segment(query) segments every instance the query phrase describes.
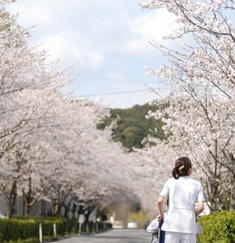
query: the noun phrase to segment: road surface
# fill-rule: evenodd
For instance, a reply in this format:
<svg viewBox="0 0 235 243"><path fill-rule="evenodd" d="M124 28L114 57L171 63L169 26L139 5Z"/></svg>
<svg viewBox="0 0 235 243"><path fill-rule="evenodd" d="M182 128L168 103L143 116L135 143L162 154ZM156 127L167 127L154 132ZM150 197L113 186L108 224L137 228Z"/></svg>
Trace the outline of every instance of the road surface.
<svg viewBox="0 0 235 243"><path fill-rule="evenodd" d="M84 235L71 237L59 240L58 242L71 243L77 242L80 243L131 243L151 243L152 236L150 234L145 231L141 229L115 229L113 230L112 230L101 233L90 235Z"/></svg>

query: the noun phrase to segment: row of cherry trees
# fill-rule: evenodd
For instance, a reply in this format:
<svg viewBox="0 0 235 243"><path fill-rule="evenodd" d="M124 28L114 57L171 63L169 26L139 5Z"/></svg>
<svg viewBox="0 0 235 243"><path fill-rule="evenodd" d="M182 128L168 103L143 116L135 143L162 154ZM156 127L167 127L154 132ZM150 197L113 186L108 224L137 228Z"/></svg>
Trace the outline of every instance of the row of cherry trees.
<svg viewBox="0 0 235 243"><path fill-rule="evenodd" d="M83 209L90 209L99 208L110 203L125 194L132 200L137 200L130 174L135 163L133 156L126 152L119 143L113 143L111 135L111 127L102 131L97 129L97 124L109 114L108 109L85 99L76 101L71 99L71 92L61 92L74 80L70 78L73 73L72 68L68 70L60 69L57 62L49 62L45 51L39 51L38 46L30 46L27 42L29 35L28 31L19 26L16 21L16 17L10 15L5 11L4 6L8 1L1 0L0 21L0 73L1 77L0 98L0 192L4 197L7 204L9 217L14 217L17 198L23 198L24 212L25 219L29 217L30 211L36 202L51 203L52 215L60 215L62 206L67 213L72 204L74 209L79 209L81 214Z"/></svg>
<svg viewBox="0 0 235 243"><path fill-rule="evenodd" d="M159 82L163 82L170 91L155 104L161 108L154 112L149 112L148 117L161 118L164 123L163 128L168 139L164 141L148 138L157 144L141 152L146 159L145 171L149 174L152 168L154 178L160 183L170 174L164 171L170 172L176 158L184 155L190 157L193 162L194 176L203 182L207 200L211 203L211 210L221 209L222 203L221 199L230 194L230 208L235 211L235 161L234 157L235 151L235 132L234 128L235 114L235 31L228 17L234 15L235 4L234 0L214 0L210 1L204 0L199 1L187 0L152 0L148 3L142 3L142 8L166 9L174 15L176 20L179 24L178 30L172 35L165 37L171 39L190 37L190 44L184 42L182 52L171 50L152 41L151 44L169 58L169 65L161 67L158 71L147 67L147 75L155 75ZM159 188L152 187L153 195L159 195ZM157 160L157 165L151 161Z"/></svg>
<svg viewBox="0 0 235 243"><path fill-rule="evenodd" d="M148 75L154 75L168 87L169 94L155 103L159 109L155 112L150 111L148 115L157 119L161 118L164 123L163 128L168 139L163 141L148 137L149 141L153 141L157 146L150 145L141 151L129 153L119 144L112 141L110 127L102 131L97 129L97 123L110 114L108 109L87 100L71 100L71 92L61 92L61 90L72 90L68 86L72 81L73 69L64 70L59 67L57 62L49 62L45 51L39 51L37 46L31 46L27 44L29 33L18 25L15 17L9 16L3 7L9 1L2 1L0 15L0 59L1 63L0 112L0 191L7 203L9 216L14 216L17 198L22 197L24 201L24 214L27 219L31 209L36 202L50 202L52 215L59 215L63 206L66 214L71 206L81 212L85 209L91 210L118 201L121 195L125 195L132 201L140 202L145 210L155 213L157 197L165 181L169 176L175 159L183 155L189 156L193 162L194 176L203 182L207 198L213 210L221 207L221 198L225 195L231 195L231 209L235 208L234 141L234 94L235 60L234 49L235 31L225 14L234 11L234 1L209 1L157 0L142 5L143 8L166 8L175 15L180 28L176 34L168 38L176 38L191 34L192 44L185 44L182 53L160 46L154 42L150 43L168 56L170 64L158 70L148 68Z"/></svg>

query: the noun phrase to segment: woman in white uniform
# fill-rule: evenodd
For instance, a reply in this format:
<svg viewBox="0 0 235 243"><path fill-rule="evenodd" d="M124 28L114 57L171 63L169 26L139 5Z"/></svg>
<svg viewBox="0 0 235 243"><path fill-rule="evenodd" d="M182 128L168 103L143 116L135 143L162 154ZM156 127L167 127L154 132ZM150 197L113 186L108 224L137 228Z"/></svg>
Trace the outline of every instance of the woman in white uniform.
<svg viewBox="0 0 235 243"><path fill-rule="evenodd" d="M190 175L192 172L192 165L190 160L186 157L180 157L175 163L175 167L172 172L173 178L168 179L164 186L159 198L158 202L159 212L160 210L159 221L164 219L162 230L165 231L165 243L196 243L196 217L203 211L204 207L204 201L203 188L201 183L191 178ZM164 201L168 196L169 198L168 205L168 209L164 218ZM195 211L195 203L198 202L198 207Z"/></svg>

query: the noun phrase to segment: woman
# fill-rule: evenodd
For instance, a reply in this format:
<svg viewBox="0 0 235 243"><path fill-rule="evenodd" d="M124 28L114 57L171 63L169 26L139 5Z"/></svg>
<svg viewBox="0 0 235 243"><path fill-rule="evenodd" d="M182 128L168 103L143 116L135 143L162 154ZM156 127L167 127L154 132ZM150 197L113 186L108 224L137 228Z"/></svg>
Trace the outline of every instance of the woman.
<svg viewBox="0 0 235 243"><path fill-rule="evenodd" d="M196 243L196 217L203 211L204 207L204 201L203 188L200 182L194 180L189 176L192 172L192 165L190 160L186 157L180 157L175 163L175 167L172 172L173 178L168 179L166 183L163 188L158 201L158 205L160 213L159 217L159 221L164 220L162 230L165 231L165 243ZM164 201L168 196L169 198L168 205L168 209L164 218ZM195 212L195 203L198 202L198 207Z"/></svg>

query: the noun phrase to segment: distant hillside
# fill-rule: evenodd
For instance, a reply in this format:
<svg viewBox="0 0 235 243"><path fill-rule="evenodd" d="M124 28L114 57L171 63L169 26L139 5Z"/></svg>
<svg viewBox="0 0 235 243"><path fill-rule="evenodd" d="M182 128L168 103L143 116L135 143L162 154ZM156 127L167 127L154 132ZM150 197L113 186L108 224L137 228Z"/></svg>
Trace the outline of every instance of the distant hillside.
<svg viewBox="0 0 235 243"><path fill-rule="evenodd" d="M153 118L147 120L145 117L149 110L155 111L158 108L155 106L151 106L148 104L140 106L136 105L131 108L127 109L111 109L111 117L106 119L104 122L98 125L98 128L103 129L107 126L111 124L112 121L116 120L117 127L113 131L113 141L121 141L123 145L131 150L132 147L141 148L144 146L141 142L148 134L150 134L155 137L159 137L160 135L150 131L155 129L157 127L161 134L162 121L158 121Z"/></svg>

